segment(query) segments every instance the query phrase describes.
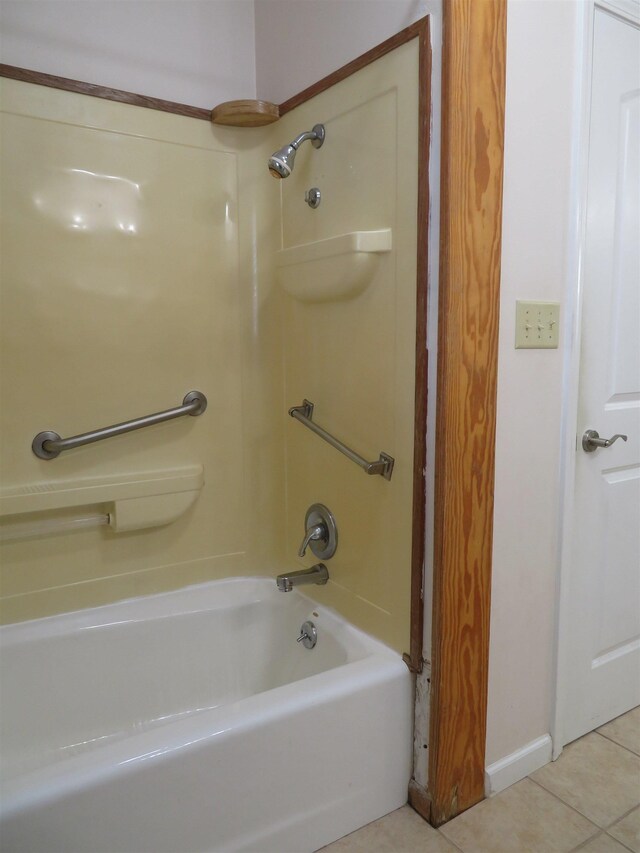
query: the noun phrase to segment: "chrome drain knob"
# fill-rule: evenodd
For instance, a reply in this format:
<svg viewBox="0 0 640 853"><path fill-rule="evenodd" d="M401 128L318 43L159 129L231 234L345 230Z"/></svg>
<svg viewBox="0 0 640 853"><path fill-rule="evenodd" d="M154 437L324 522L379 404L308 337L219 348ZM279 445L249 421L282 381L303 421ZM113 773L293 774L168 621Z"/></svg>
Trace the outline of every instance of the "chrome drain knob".
<svg viewBox="0 0 640 853"><path fill-rule="evenodd" d="M305 621L301 627L299 637L296 639L299 644L301 641L305 648L310 649L314 648L317 642L317 630L313 622L309 621Z"/></svg>

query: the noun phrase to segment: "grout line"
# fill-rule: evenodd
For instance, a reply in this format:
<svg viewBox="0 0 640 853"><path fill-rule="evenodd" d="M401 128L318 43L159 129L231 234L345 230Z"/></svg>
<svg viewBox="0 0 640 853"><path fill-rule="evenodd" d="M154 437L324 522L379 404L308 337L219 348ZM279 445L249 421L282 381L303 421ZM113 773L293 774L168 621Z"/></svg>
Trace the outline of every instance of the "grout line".
<svg viewBox="0 0 640 853"><path fill-rule="evenodd" d="M629 847L623 842L619 839L612 836L607 832L605 834L614 841L621 845L624 849L630 851L630 853L634 853L633 849Z"/></svg>
<svg viewBox="0 0 640 853"><path fill-rule="evenodd" d="M558 800L564 805L587 820L599 832L604 832L605 828L599 826L588 816L575 807L565 801L559 796L552 791L548 789L538 781L533 779L530 776L525 778L527 778L546 792ZM595 836L591 836L586 840L591 840Z"/></svg>
<svg viewBox="0 0 640 853"><path fill-rule="evenodd" d="M605 835L604 831L602 831L597 834L588 838L582 842L576 847L572 849L569 853L578 853L578 851L582 850L589 844L593 841L597 839L602 835Z"/></svg>
<svg viewBox="0 0 640 853"><path fill-rule="evenodd" d="M608 830L627 817L634 811L640 807L640 802L635 804L629 809L617 817L610 823L602 827L598 826L589 816L565 801L560 797L540 783L530 777L526 777L565 805L586 819L600 831L608 834ZM586 841L593 840L594 836L592 836ZM613 839L621 843L618 839ZM581 849L578 847L576 850Z"/></svg>
<svg viewBox="0 0 640 853"><path fill-rule="evenodd" d="M627 817L634 811L639 808L640 802L639 802L627 811L617 818L611 823L606 827L606 832L607 831L614 826L619 822Z"/></svg>
<svg viewBox="0 0 640 853"><path fill-rule="evenodd" d="M595 729L593 733L594 733L602 737L612 743L629 752L640 759L640 755L633 750L601 732Z"/></svg>
<svg viewBox="0 0 640 853"><path fill-rule="evenodd" d="M461 853L465 853L464 849L458 845L453 841L446 835L437 828L437 833L458 851Z"/></svg>

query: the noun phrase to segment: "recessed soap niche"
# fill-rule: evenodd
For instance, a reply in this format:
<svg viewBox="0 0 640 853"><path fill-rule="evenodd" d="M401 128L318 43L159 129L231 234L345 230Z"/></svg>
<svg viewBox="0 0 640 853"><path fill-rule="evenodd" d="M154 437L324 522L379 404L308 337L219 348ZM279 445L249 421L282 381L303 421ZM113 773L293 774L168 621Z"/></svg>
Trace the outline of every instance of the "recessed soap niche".
<svg viewBox="0 0 640 853"><path fill-rule="evenodd" d="M373 279L381 258L392 251L392 229L356 231L283 249L277 252L276 261L278 281L285 291L294 298L304 302L321 302L347 300L354 298L364 291Z"/></svg>

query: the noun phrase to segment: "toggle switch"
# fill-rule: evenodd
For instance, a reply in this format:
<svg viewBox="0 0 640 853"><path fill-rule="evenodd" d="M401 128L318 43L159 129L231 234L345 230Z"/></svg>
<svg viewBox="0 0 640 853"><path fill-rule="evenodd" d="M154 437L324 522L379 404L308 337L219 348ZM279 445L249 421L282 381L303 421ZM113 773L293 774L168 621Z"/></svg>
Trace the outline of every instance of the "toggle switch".
<svg viewBox="0 0 640 853"><path fill-rule="evenodd" d="M558 348L559 342L559 318L560 304L556 302L527 302L517 300L516 305L516 325L515 348Z"/></svg>

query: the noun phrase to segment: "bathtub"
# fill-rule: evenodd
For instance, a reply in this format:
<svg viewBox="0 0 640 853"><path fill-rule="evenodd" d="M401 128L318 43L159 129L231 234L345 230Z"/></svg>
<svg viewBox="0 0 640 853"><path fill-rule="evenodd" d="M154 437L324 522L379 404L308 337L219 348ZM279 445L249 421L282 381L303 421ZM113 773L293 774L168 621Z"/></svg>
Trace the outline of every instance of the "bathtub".
<svg viewBox="0 0 640 853"><path fill-rule="evenodd" d="M191 853L195 851L254 851L278 853L313 851L404 804L411 770L412 688L410 675L400 656L298 591L280 593L272 579L244 578L207 583L168 593L0 628L0 753L2 757L0 845L3 852ZM317 645L311 650L296 642L302 623L309 618L317 628Z"/></svg>

